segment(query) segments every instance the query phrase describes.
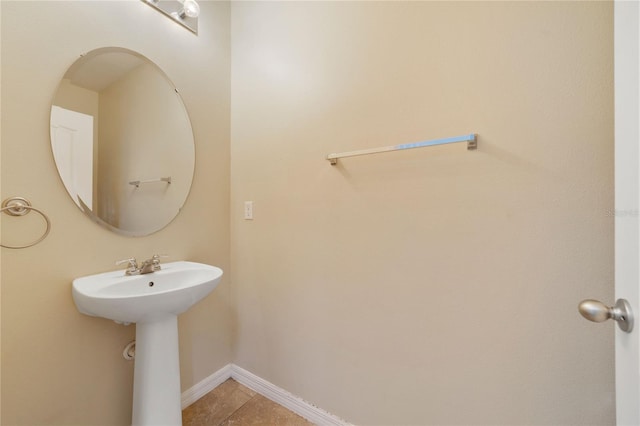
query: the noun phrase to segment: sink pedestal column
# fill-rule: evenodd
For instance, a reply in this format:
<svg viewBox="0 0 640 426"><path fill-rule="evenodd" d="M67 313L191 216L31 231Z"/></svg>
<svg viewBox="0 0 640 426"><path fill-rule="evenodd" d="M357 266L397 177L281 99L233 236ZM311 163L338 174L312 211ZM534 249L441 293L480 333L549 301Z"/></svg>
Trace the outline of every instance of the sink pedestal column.
<svg viewBox="0 0 640 426"><path fill-rule="evenodd" d="M169 315L149 322L142 322L136 323L136 342L134 372L134 388L132 426L182 426L178 336L177 315Z"/></svg>

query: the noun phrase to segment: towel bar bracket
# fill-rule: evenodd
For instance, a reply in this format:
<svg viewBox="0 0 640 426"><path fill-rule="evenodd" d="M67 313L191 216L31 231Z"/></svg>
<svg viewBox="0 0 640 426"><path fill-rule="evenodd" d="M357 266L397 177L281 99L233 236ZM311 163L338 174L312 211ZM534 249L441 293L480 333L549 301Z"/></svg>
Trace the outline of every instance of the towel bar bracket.
<svg viewBox="0 0 640 426"><path fill-rule="evenodd" d="M473 139L468 141L467 144L467 150L476 150L477 148L477 135L473 134Z"/></svg>

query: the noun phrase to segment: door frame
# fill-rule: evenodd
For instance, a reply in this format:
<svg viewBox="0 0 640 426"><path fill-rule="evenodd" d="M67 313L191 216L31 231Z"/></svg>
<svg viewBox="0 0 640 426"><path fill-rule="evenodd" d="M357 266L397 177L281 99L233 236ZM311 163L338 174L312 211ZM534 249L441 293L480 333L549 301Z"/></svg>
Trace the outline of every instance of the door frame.
<svg viewBox="0 0 640 426"><path fill-rule="evenodd" d="M640 2L615 0L614 5L614 82L615 140L615 289L616 299L625 298L630 304L635 317L635 326L631 333L625 333L615 326L616 414L617 425L640 425L640 326L639 322L640 308L640 229L639 225L640 209L640 176L639 172L640 110L639 106L640 94L639 76L640 68Z"/></svg>

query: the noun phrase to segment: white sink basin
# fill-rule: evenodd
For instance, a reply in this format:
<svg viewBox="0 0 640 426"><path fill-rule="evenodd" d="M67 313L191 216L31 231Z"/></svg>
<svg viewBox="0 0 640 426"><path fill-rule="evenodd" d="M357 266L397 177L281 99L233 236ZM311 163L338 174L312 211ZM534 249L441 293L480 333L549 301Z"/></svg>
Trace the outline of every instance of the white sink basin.
<svg viewBox="0 0 640 426"><path fill-rule="evenodd" d="M136 426L181 425L181 403L177 316L208 295L218 284L223 273L220 268L198 263L182 261L162 264L161 270L146 275L126 276L123 270L98 274L73 280L72 289L73 298L79 311L86 315L102 317L123 323L136 323L136 338L132 424Z"/></svg>
<svg viewBox="0 0 640 426"><path fill-rule="evenodd" d="M214 266L192 262L181 261L162 264L162 270L148 274L131 276L125 276L123 270L109 272L73 279L72 292L74 300L79 311L87 315L101 317L124 323L134 323L148 321L171 314L176 315L184 312L211 292L218 284L223 273L221 269Z"/></svg>

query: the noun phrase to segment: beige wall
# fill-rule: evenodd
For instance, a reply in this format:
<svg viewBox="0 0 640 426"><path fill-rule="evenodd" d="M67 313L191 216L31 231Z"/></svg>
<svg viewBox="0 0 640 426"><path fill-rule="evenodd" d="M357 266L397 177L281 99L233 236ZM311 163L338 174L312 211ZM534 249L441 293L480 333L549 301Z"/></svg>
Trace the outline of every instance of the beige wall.
<svg viewBox="0 0 640 426"><path fill-rule="evenodd" d="M356 424L556 424L614 424L613 325L598 327L581 319L576 310L578 301L589 296L613 301L613 218L606 213L613 208L612 2L238 2L232 6L232 271L238 314L235 363L321 407ZM473 153L458 145L347 159L334 168L323 158L329 153L404 143L478 132L480 149ZM254 200L254 221L241 219L244 200Z"/></svg>
<svg viewBox="0 0 640 426"><path fill-rule="evenodd" d="M75 277L115 269L114 261L131 256L146 258L157 252L171 254L171 260L196 260L229 269L229 85L230 77L229 4L224 2L202 2L201 32L197 37L173 23L140 1L40 2L1 1L2 84L1 163L2 199L15 195L24 196L51 218L52 233L41 244L25 250L2 250L2 425L130 425L132 390L132 363L121 358L124 345L134 338L134 326L124 327L106 320L79 315L71 298L71 280ZM71 201L56 173L49 142L49 109L56 87L68 67L84 52L104 46L120 46L135 50L157 63L180 89L193 125L197 157L193 187L181 214L166 229L145 238L120 237L90 222ZM229 273L213 294L180 318L181 381L185 390L231 361L232 315ZM16 220L2 215L3 243L9 236L23 243L42 227L36 215ZM29 226L16 235L7 235L27 222Z"/></svg>
<svg viewBox="0 0 640 426"><path fill-rule="evenodd" d="M1 196L24 195L50 216L54 229L45 241L29 250L2 250L2 424L126 424L130 421L132 365L121 358L121 349L134 335L134 329L78 314L70 296L70 281L75 277L115 268L112 261L129 256L146 257L156 252L221 266L227 273L214 294L180 318L182 387L188 388L231 361L333 413L357 424L614 424L612 327L590 325L577 315L575 305L585 296L613 301L613 197L612 7L611 3L388 2L203 2L199 37L194 37L140 2L17 2L1 1L2 103ZM157 63L180 89L193 123L197 158L193 189L179 217L164 230L145 238L118 237L88 221L69 199L53 165L48 139L49 105L61 76L79 54L104 45L133 48ZM467 152L461 144L345 160L333 168L323 158L329 153L471 133L479 133L479 151ZM1 216L3 239L25 237L40 225L35 215L17 220ZM254 221L241 220L242 202L255 201ZM231 197L231 240L229 234L229 193Z"/></svg>

